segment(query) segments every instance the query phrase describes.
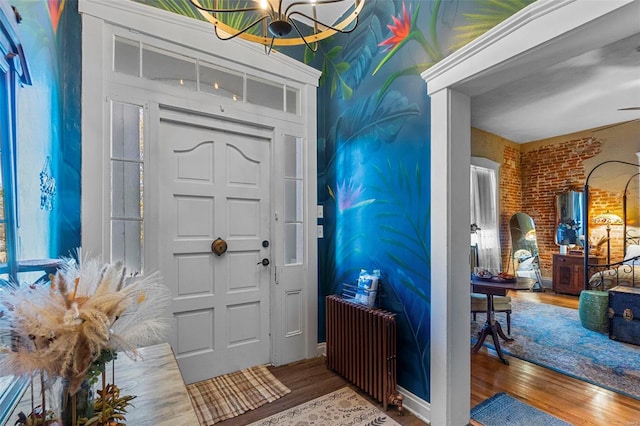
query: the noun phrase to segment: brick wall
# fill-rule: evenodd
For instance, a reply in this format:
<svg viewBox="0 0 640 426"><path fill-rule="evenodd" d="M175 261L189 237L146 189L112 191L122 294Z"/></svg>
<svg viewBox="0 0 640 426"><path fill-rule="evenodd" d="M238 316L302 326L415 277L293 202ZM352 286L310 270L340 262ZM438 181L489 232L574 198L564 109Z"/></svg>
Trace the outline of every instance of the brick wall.
<svg viewBox="0 0 640 426"><path fill-rule="evenodd" d="M552 277L552 254L558 251L558 247L555 241L556 221L555 212L555 195L565 190L572 189L582 190L586 179L585 160L592 158L601 152L601 141L590 137L586 137L541 145L535 149L523 150L521 154L522 210L532 217L536 225L536 232L539 250L540 266L543 277ZM600 200L600 194L591 198Z"/></svg>
<svg viewBox="0 0 640 426"><path fill-rule="evenodd" d="M583 190L587 173L600 163L607 160L621 160L637 163L636 153L640 151L640 122L629 122L603 129L594 129L524 144L516 144L499 136L476 129L472 129L471 155L490 159L501 164L499 179L500 192L499 199L500 240L502 252L503 270L512 270L510 258L509 220L514 213L521 211L531 215L536 225L542 275L549 281L552 275L552 254L560 250L555 243L555 195L569 188ZM633 168L611 164L600 167L590 180L590 218L608 211L622 216L622 193L625 182L633 172ZM623 255L623 226L612 226L610 233L611 261L620 261ZM640 227L640 217L638 195L631 202L637 217L628 219L628 225ZM589 233L593 236L606 234L605 227L589 224ZM640 193L637 182L631 192ZM606 243L601 254L606 257Z"/></svg>
<svg viewBox="0 0 640 426"><path fill-rule="evenodd" d="M500 239L503 270L513 272L510 253L511 253L509 222L511 217L517 212L522 211L521 158L520 150L518 146L504 145L503 158L501 162L499 182L500 192Z"/></svg>

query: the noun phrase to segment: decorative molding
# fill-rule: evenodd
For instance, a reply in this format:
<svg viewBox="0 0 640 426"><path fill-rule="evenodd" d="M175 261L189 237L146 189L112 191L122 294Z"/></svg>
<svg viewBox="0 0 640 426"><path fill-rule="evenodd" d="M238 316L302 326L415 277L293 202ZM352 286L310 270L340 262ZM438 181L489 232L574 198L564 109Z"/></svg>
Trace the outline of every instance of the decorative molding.
<svg viewBox="0 0 640 426"><path fill-rule="evenodd" d="M500 163L494 161L484 157L480 157L472 156L471 159L471 164L478 167L482 167L487 169L491 169L495 171L496 173L496 177L498 176L497 174L501 165Z"/></svg>
<svg viewBox="0 0 640 426"><path fill-rule="evenodd" d="M409 391L399 386L398 385L398 390L404 397L403 404L404 408L405 408L421 420L429 424L431 423L431 408L430 403L420 398Z"/></svg>
<svg viewBox="0 0 640 426"><path fill-rule="evenodd" d="M554 11L559 8L577 0L557 0L553 1L537 1L526 7L494 27L458 50L449 55L439 62L421 74L425 81L431 80L445 73L459 64L465 62L470 57L503 39L518 29L535 20Z"/></svg>
<svg viewBox="0 0 640 426"><path fill-rule="evenodd" d="M427 92L431 94L449 87L471 96L480 94L530 73L566 59L567 51L577 55L636 33L638 29L636 17L640 8L640 3L632 0L614 0L603 2L596 2L588 0L538 0L520 11L422 73L421 77L427 82Z"/></svg>

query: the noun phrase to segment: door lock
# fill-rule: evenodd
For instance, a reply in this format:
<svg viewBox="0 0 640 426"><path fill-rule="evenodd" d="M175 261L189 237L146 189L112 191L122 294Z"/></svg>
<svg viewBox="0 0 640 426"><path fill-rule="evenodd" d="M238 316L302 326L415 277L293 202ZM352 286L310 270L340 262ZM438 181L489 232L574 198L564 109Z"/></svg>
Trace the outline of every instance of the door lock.
<svg viewBox="0 0 640 426"><path fill-rule="evenodd" d="M217 238L216 240L212 242L211 247L211 251L217 255L218 256L220 256L226 252L228 247L227 246L227 242L221 238Z"/></svg>
<svg viewBox="0 0 640 426"><path fill-rule="evenodd" d="M270 262L268 258L264 258L259 262L256 264L259 265L267 266L271 263Z"/></svg>

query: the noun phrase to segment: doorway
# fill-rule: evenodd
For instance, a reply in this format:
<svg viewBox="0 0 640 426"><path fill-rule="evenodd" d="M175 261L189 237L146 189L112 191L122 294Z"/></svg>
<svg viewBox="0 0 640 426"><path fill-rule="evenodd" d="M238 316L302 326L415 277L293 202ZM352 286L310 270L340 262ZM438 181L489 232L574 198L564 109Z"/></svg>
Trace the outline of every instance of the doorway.
<svg viewBox="0 0 640 426"><path fill-rule="evenodd" d="M184 379L188 383L249 367L270 362L270 247L270 163L272 142L268 131L256 129L246 124L226 123L226 131L213 119L207 119L188 112L177 112L160 108L158 159L159 199L149 207L157 212L161 231L159 257L165 284L170 288L173 297L171 305L173 324L170 340ZM219 238L227 249L213 254L212 243Z"/></svg>
<svg viewBox="0 0 640 426"><path fill-rule="evenodd" d="M129 270L144 274L159 271L173 295L170 311L173 323L168 338L177 357L185 381L191 382L257 364L272 363L276 365L310 357L317 353L317 326L316 91L320 73L283 55L262 56L242 41L218 41L205 24L134 2L126 8L103 7L91 1L78 4L83 21L82 202L82 251L106 262L124 260ZM212 242L223 242L227 251L213 253ZM135 21L136 32L121 26ZM113 126L115 116L119 113L122 126Z"/></svg>

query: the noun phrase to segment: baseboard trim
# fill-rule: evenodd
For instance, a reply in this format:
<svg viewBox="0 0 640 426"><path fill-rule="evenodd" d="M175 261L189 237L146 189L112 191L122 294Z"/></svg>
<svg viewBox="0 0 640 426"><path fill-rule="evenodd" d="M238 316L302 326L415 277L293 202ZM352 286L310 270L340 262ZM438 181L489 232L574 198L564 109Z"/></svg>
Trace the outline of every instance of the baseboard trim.
<svg viewBox="0 0 640 426"><path fill-rule="evenodd" d="M430 424L430 403L424 400L398 385L398 390L404 397L403 403L403 407L421 420L429 424Z"/></svg>
<svg viewBox="0 0 640 426"><path fill-rule="evenodd" d="M430 403L424 400L405 389L398 385L398 392L404 396L403 407L421 420L430 424ZM317 345L317 356L326 356L326 342L322 342Z"/></svg>

